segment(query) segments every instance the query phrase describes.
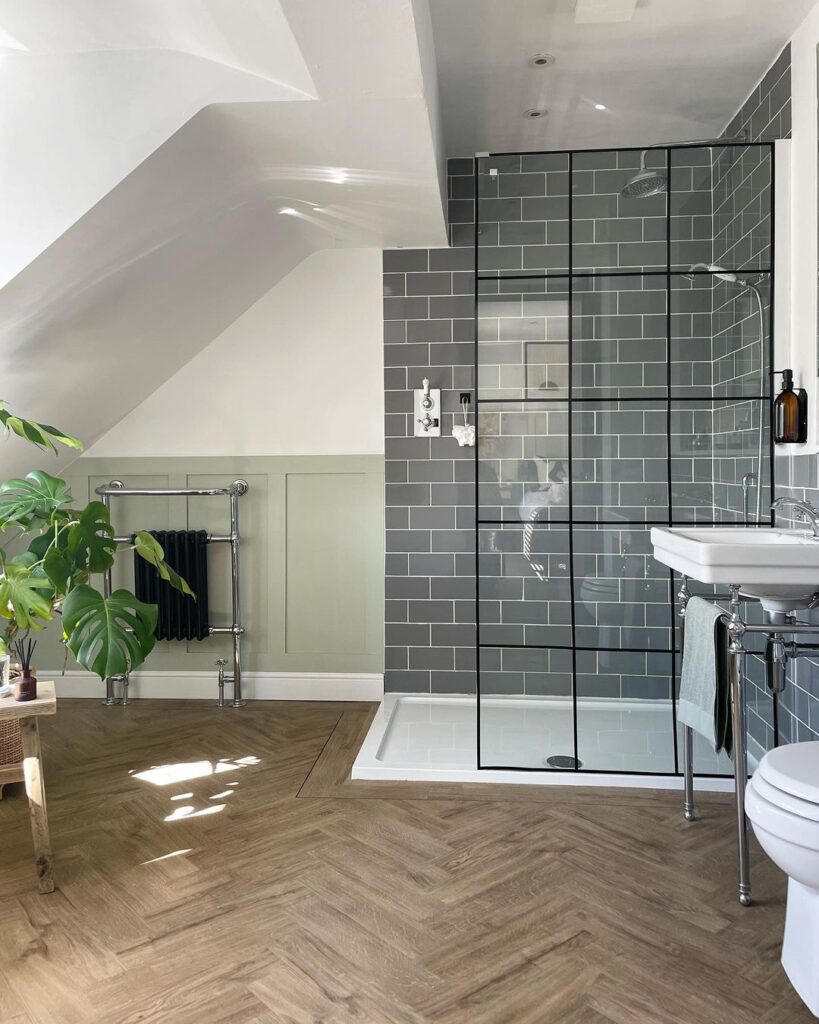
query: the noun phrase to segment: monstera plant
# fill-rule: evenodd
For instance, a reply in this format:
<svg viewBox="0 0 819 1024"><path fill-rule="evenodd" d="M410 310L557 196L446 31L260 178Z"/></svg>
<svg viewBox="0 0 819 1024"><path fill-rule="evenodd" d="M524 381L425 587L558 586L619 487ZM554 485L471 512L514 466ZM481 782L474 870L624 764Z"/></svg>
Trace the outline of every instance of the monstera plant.
<svg viewBox="0 0 819 1024"><path fill-rule="evenodd" d="M61 620L63 640L81 666L104 678L133 670L143 662L154 646L157 607L140 601L127 589L119 589L106 596L91 583L94 575L105 573L113 564L117 548L107 506L97 500L78 507L64 480L36 469L23 478L12 478L0 483L0 591L0 628L6 622L0 641L0 656L6 653L13 642L45 627L56 618ZM13 433L40 449L57 454L61 445L81 452L82 442L57 428L12 415L0 401L0 423L8 436ZM157 568L160 577L181 592L193 596L188 584L165 562L163 549L149 532L139 531L134 536L132 550ZM8 556L8 547L18 552Z"/></svg>

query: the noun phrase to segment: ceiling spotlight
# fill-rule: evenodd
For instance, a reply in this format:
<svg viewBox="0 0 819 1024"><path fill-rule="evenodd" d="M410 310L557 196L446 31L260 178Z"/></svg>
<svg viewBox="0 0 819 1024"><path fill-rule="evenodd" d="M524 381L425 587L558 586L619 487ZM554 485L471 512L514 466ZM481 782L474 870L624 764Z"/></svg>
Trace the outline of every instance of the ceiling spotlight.
<svg viewBox="0 0 819 1024"><path fill-rule="evenodd" d="M534 119L544 117L549 113L545 108L531 108L524 111L523 116L528 119Z"/></svg>
<svg viewBox="0 0 819 1024"><path fill-rule="evenodd" d="M601 103L595 103L593 108L599 111L603 111L607 109L606 105L605 105Z"/></svg>
<svg viewBox="0 0 819 1024"><path fill-rule="evenodd" d="M549 67L555 63L556 59L552 54L544 52L540 53L537 53L531 56L528 61L529 67L542 68Z"/></svg>

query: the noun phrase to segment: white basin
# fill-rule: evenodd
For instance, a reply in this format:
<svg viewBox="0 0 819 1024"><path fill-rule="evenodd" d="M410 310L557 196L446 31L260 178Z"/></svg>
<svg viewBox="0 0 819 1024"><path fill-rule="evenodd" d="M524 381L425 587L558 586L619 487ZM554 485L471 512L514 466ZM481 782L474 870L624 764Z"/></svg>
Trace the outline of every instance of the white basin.
<svg viewBox="0 0 819 1024"><path fill-rule="evenodd" d="M655 559L678 572L703 583L740 585L743 595L759 599L766 610L779 613L808 607L819 588L819 540L814 539L810 530L762 528L653 527L651 533Z"/></svg>

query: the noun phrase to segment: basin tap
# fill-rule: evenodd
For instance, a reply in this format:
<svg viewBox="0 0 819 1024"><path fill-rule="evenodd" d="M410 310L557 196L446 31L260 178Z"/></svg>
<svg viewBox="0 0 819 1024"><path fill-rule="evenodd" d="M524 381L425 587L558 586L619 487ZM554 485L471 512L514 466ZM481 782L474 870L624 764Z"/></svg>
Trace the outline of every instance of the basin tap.
<svg viewBox="0 0 819 1024"><path fill-rule="evenodd" d="M811 502L807 500L798 500L787 496L783 496L776 499L771 505L771 509L775 512L780 509L787 507L791 507L794 511L795 516L809 523L812 529L813 537L815 540L819 540L819 512Z"/></svg>

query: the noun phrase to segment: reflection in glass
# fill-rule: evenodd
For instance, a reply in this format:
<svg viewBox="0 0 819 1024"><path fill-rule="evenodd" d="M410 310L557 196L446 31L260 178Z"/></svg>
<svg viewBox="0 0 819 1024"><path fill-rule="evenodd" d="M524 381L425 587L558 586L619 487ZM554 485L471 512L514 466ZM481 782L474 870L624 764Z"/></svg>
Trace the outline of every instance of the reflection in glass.
<svg viewBox="0 0 819 1024"><path fill-rule="evenodd" d="M482 643L571 647L571 601L569 555L569 532L567 527L546 527L530 524L486 526L479 531L480 614Z"/></svg>
<svg viewBox="0 0 819 1024"><path fill-rule="evenodd" d="M503 401L481 407L477 416L479 467L478 473L479 517L481 521L539 522L548 521L566 521L568 517L568 468L567 405L563 403L528 404Z"/></svg>
<svg viewBox="0 0 819 1024"><path fill-rule="evenodd" d="M578 527L573 528L573 568L575 587L576 642L579 647L590 648L671 650L671 616L668 572L653 557L649 528L621 527Z"/></svg>

